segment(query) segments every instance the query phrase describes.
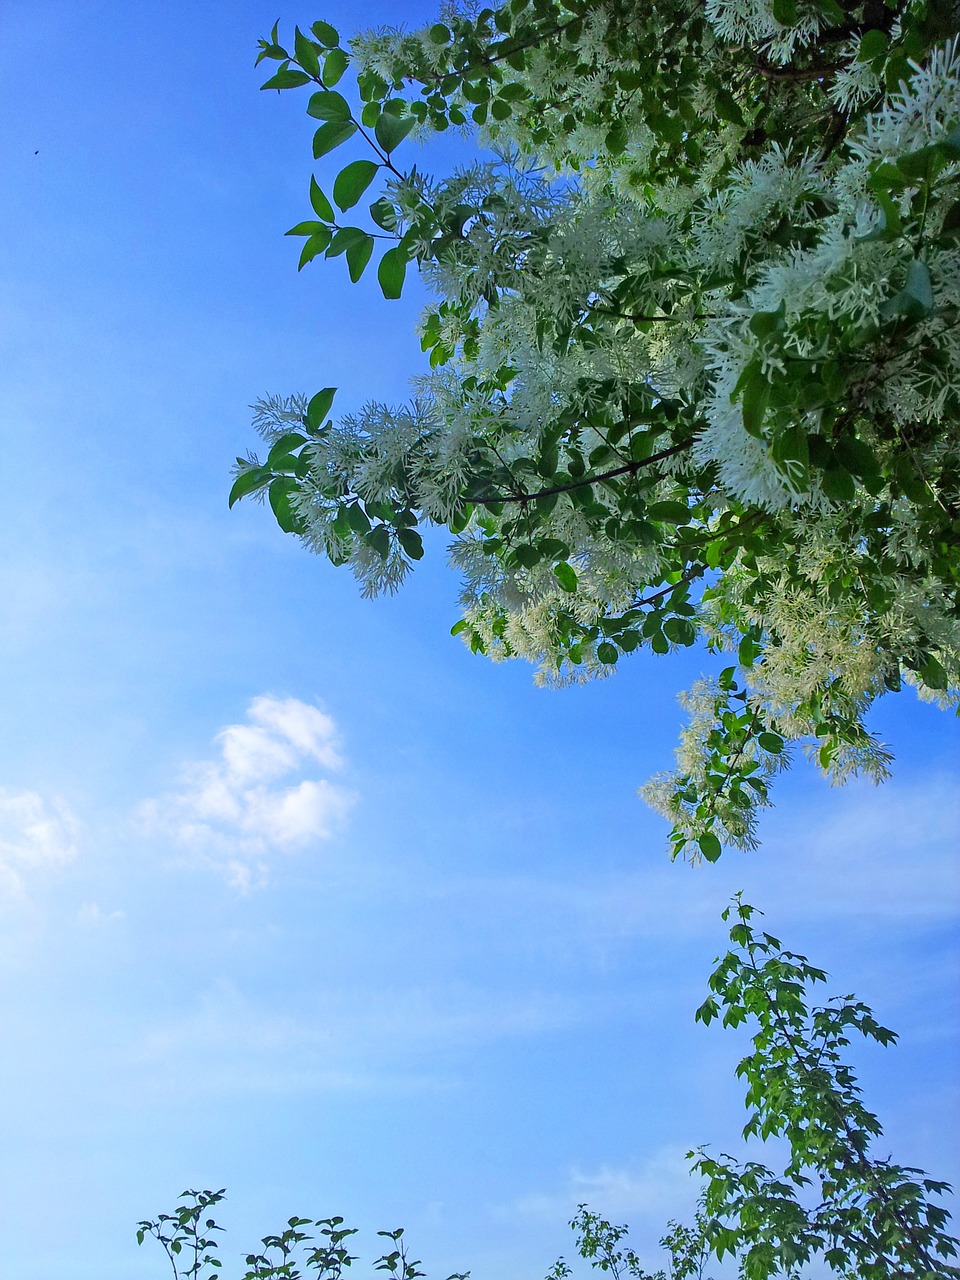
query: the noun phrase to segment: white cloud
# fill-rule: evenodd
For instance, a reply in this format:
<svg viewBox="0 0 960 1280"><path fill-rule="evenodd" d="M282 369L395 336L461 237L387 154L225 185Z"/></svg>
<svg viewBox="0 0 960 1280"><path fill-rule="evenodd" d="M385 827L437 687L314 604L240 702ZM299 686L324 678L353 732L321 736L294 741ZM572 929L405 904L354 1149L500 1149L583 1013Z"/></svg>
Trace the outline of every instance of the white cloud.
<svg viewBox="0 0 960 1280"><path fill-rule="evenodd" d="M613 1219L629 1217L674 1215L692 1208L699 1190L699 1181L692 1176L688 1156L689 1148L669 1144L633 1168L602 1167L589 1172L574 1168L569 1171L563 1188L547 1193L535 1193L520 1197L506 1213L510 1215L552 1221L559 1217L569 1217L579 1204L584 1203L603 1216Z"/></svg>
<svg viewBox="0 0 960 1280"><path fill-rule="evenodd" d="M200 993L192 1010L165 1018L152 1018L130 1054L152 1089L254 1093L352 1090L447 1089L459 1087L456 1060L463 1051L502 1040L522 1040L584 1022L591 1013L560 997L489 992L475 987L440 988L371 986L321 988L278 1007L277 997L266 1001L251 997L230 981L220 980Z"/></svg>
<svg viewBox="0 0 960 1280"><path fill-rule="evenodd" d="M77 822L66 803L57 798L45 798L33 791L13 792L0 788L0 895L20 897L24 890L24 875L48 867L62 865L71 860L77 853Z"/></svg>
<svg viewBox="0 0 960 1280"><path fill-rule="evenodd" d="M121 910L105 911L95 902L89 902L81 905L77 914L77 922L84 926L94 928L103 926L125 919L125 913Z"/></svg>
<svg viewBox="0 0 960 1280"><path fill-rule="evenodd" d="M838 791L813 778L798 819L786 804L772 814L760 850L747 854L728 849L715 865L669 865L665 849L641 848L636 869L577 874L561 879L516 874L452 881L444 891L501 916L509 913L526 922L536 917L541 942L591 939L604 946L631 946L638 937L724 938L719 912L735 891L743 890L747 900L768 913L770 927L779 934L792 921L843 921L852 927L882 927L904 933L944 924L960 916L960 797L954 777L936 775L914 780L895 779L879 787L856 782Z"/></svg>
<svg viewBox="0 0 960 1280"><path fill-rule="evenodd" d="M259 696L250 703L245 723L228 725L215 736L220 755L213 759L191 763L184 770L184 788L179 792L147 803L140 809L147 826L169 836L179 845L219 865L234 886L243 892L264 881L269 854L303 848L316 841L329 839L343 822L352 798L347 790L325 778L301 776L307 771L340 769L342 761L337 749L335 723L325 712L298 700Z"/></svg>
<svg viewBox="0 0 960 1280"><path fill-rule="evenodd" d="M955 778L935 775L910 782L893 781L877 788L866 783L852 784L840 804L830 806L833 812L819 822L788 825L784 842L791 854L792 872L781 878L780 893L808 914L855 917L921 925L955 918L960 912L960 865L955 854L960 846L960 803ZM772 840L770 856L779 852Z"/></svg>

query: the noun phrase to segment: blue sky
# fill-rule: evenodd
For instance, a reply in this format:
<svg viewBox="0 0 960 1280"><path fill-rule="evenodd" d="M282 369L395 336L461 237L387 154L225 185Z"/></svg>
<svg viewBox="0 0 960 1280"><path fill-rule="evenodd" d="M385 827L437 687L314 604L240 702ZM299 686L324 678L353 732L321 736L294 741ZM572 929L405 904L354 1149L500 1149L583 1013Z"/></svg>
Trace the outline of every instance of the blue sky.
<svg viewBox="0 0 960 1280"><path fill-rule="evenodd" d="M368 1232L403 1223L433 1276L468 1267L479 1280L537 1278L571 1242L565 1224L579 1201L635 1224L637 1246L648 1256L667 1217L688 1212L695 1194L682 1154L701 1141L731 1150L743 1120L734 1066L743 1040L691 1021L724 936L718 913L735 889L766 910L770 929L832 971L834 991L855 991L903 1036L898 1049L858 1054L863 1080L897 1159L958 1179L958 878L957 722L905 694L878 707L873 723L899 756L893 783L833 790L801 764L781 782L760 851L697 869L666 862L664 825L636 798L636 787L669 762L682 715L674 698L709 661L702 653L631 659L612 680L581 689L539 691L528 667L484 663L449 636L457 588L437 541L401 596L364 602L350 576L307 555L254 503L226 510L231 459L254 443L247 407L258 395L339 385L343 411L371 397L399 400L423 360L413 330L419 297L384 304L372 279L349 287L341 262L295 272L298 247L281 233L306 214L311 128L297 95L260 94L251 51L279 15L283 31L323 16L339 27L433 16L429 5L265 9L255 4L32 3L0 11L3 109L0 268L0 399L5 461L0 627L0 1275L6 1280L141 1280L165 1274L165 1259L134 1242L135 1222L171 1207L183 1186L227 1187L228 1264L289 1216L341 1213Z"/></svg>

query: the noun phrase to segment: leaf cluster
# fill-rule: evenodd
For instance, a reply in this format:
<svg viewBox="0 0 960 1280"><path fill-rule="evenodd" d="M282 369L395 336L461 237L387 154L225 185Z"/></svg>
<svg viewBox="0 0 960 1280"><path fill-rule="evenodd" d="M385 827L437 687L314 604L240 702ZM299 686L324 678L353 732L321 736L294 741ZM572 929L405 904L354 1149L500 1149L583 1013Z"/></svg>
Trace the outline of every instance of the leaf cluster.
<svg viewBox="0 0 960 1280"><path fill-rule="evenodd" d="M357 1229L344 1226L344 1218L337 1216L319 1220L291 1216L282 1232L262 1237L260 1249L245 1255L244 1280L343 1280L344 1273L358 1258L349 1251ZM225 1190L215 1192L187 1190L180 1195L181 1202L173 1214L162 1214L154 1221L141 1221L136 1232L139 1245L150 1235L162 1244L172 1265L175 1280L213 1280L221 1263L215 1255L216 1243L211 1233L222 1231L212 1218L199 1222L205 1211L225 1198ZM373 1261L373 1269L397 1280L417 1280L425 1275L418 1260L409 1256L403 1227L376 1233L384 1241L381 1255ZM445 1280L468 1280L469 1273L454 1273ZM181 1270L181 1254L189 1266Z"/></svg>

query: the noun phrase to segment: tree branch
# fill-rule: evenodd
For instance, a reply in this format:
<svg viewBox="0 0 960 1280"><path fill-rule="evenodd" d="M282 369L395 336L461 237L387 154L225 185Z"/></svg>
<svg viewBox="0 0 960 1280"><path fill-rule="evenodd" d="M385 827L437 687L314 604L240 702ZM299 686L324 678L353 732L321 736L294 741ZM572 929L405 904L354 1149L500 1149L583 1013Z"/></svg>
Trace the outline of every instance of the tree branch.
<svg viewBox="0 0 960 1280"><path fill-rule="evenodd" d="M679 323L692 320L697 321L715 319L720 318L712 314L696 314L692 316L671 316L649 315L621 312L614 309L588 303L587 308L592 312L627 320L637 323L651 322L658 323Z"/></svg>
<svg viewBox="0 0 960 1280"><path fill-rule="evenodd" d="M763 63L752 63L750 69L755 73L770 81L793 83L819 80L831 76L837 71L841 69L844 64L836 63L806 68L782 67L773 67Z"/></svg>
<svg viewBox="0 0 960 1280"><path fill-rule="evenodd" d="M491 66L516 54L537 46L560 35L569 27L582 20L583 15L578 14L567 21L537 34L526 41L518 41L509 45L506 40L499 45L491 45L491 52L488 56L456 73L463 82L483 68ZM448 73L437 73L433 78L433 83L439 83ZM502 52L492 52L501 48Z"/></svg>
<svg viewBox="0 0 960 1280"><path fill-rule="evenodd" d="M646 467L687 450L694 443L691 437L669 448L660 451L644 459L631 462L605 472L591 476L585 476L569 483L552 486L535 492L481 497L468 497L467 501L473 505L488 506L510 503L525 503L571 491L623 475L636 473Z"/></svg>
<svg viewBox="0 0 960 1280"><path fill-rule="evenodd" d="M917 1234L913 1226L902 1214L899 1206L889 1193L882 1179L877 1176L874 1165L858 1148L854 1132L844 1109L836 1099L833 1090L822 1091L818 1087L818 1092L835 1117L854 1155L838 1151L838 1162L843 1166L857 1170L870 1188L873 1195L884 1204L931 1274L936 1274L935 1260ZM808 1075L811 1071L775 1000L768 996L769 1006L794 1059L799 1074ZM753 952L753 946L748 946L750 967L763 986L763 978Z"/></svg>
<svg viewBox="0 0 960 1280"><path fill-rule="evenodd" d="M629 606L631 609L644 607L655 603L675 590L682 585L694 581L703 575L707 569L705 565L697 563L681 576L676 583L669 584L651 595L642 598L635 601Z"/></svg>

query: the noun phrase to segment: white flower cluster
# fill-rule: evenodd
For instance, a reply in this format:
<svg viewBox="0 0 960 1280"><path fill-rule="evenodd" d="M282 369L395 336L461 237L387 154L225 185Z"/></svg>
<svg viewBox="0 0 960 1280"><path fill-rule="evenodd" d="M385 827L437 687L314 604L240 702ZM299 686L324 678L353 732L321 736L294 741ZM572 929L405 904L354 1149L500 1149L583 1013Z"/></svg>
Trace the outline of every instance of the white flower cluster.
<svg viewBox="0 0 960 1280"><path fill-rule="evenodd" d="M898 92L891 95L881 110L869 114L849 144L852 156L867 164L876 161L890 161L942 139L960 120L960 42L954 37L933 49L923 67L913 62L909 81L901 84Z"/></svg>
<svg viewBox="0 0 960 1280"><path fill-rule="evenodd" d="M782 65L790 61L798 50L814 43L826 23L816 5L808 3L802 7L795 24L789 25L782 24L774 14L771 0L706 0L706 14L719 38L725 42L739 46L755 47L771 64Z"/></svg>
<svg viewBox="0 0 960 1280"><path fill-rule="evenodd" d="M708 776L713 758L708 742L715 734L718 717L729 709L728 697L715 680L700 679L678 699L689 717L676 749L676 770L656 775L645 784L640 793L649 806L668 819L677 831L683 834L695 850L697 838L716 823L729 843L744 850L757 847L756 828L760 810L770 804L765 794L751 787L739 790L740 802L733 801L730 791L715 791ZM729 768L754 763L759 767L751 776L763 787L788 764L788 752L773 754L760 747L758 733L747 733ZM716 795L712 802L702 803L713 791ZM747 712L757 711L751 704Z"/></svg>

